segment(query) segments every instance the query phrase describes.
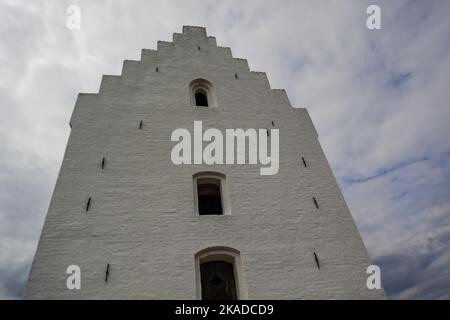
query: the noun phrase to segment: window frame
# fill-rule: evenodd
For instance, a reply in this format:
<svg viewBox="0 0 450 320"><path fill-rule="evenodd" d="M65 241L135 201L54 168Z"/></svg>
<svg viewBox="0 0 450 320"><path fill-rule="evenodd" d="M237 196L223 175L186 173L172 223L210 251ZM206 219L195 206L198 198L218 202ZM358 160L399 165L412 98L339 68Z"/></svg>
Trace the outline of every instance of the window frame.
<svg viewBox="0 0 450 320"><path fill-rule="evenodd" d="M193 175L193 182L194 210L194 214L199 217L212 216L224 216L231 215L231 211L228 194L228 187L225 175L217 172L206 171L208 172L200 172ZM222 214L220 215L216 214L212 214L200 215L199 210L198 185L198 181L202 179L209 180L209 179L213 180L213 179L219 182L221 202L222 208Z"/></svg>
<svg viewBox="0 0 450 320"><path fill-rule="evenodd" d="M216 98L215 89L212 83L205 79L199 78L192 81L191 82L189 86L190 94L190 102L192 106L200 108L217 108L217 102ZM195 93L200 90L202 90L206 95L208 106L197 106L196 103Z"/></svg>
<svg viewBox="0 0 450 320"><path fill-rule="evenodd" d="M209 105L208 92L203 88L197 88L193 93L195 102L195 106L198 107L209 107ZM206 105L199 105L197 99L198 99L197 96L199 94L201 94L205 96L206 101Z"/></svg>
<svg viewBox="0 0 450 320"><path fill-rule="evenodd" d="M196 298L201 301L202 299L201 276L200 265L205 262L216 261L222 261L230 263L233 265L233 271L237 300L243 300L248 299L245 277L243 270L240 252L239 250L229 247L223 246L207 247L199 251L194 255L195 263Z"/></svg>

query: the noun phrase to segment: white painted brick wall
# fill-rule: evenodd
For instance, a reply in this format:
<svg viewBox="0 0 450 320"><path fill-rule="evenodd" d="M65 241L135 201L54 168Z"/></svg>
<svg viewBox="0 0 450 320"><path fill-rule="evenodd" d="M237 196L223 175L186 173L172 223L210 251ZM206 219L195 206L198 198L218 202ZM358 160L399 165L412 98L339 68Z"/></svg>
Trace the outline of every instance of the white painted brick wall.
<svg viewBox="0 0 450 320"><path fill-rule="evenodd" d="M41 298L72 299L79 298L196 299L194 254L207 247L226 246L239 250L249 299L360 299L385 298L384 290L367 290L365 270L371 262L319 143L316 132L306 110L292 108L284 90L271 90L265 73L250 72L246 60L233 58L230 49L217 47L215 38L206 36L206 30L198 27L183 27L183 33L174 34L174 43L158 42L158 50L142 50L142 61L125 61L122 76L104 76L99 94L79 94L71 120L72 130L26 290L26 298L36 299ZM271 128L271 120L280 131L280 170L276 176L260 176L260 165L209 166L205 165L176 166L171 163L170 153L174 143L169 140L175 128L188 128L192 133L194 120L203 120L203 128ZM212 170L226 174L232 216L197 216L194 211L192 174ZM204 78L212 82L217 93L218 109L196 108L190 105L189 83L195 78ZM81 290L66 290L66 267L72 264L80 265L82 271ZM322 269L317 269L313 254L316 250ZM107 284L104 279L107 262L111 267ZM85 212L87 197L92 197L90 211ZM105 170L101 170L101 157L106 157ZM320 209L315 208L312 196L317 198ZM303 167L301 156L305 157L309 167ZM144 127L138 130L141 119Z"/></svg>

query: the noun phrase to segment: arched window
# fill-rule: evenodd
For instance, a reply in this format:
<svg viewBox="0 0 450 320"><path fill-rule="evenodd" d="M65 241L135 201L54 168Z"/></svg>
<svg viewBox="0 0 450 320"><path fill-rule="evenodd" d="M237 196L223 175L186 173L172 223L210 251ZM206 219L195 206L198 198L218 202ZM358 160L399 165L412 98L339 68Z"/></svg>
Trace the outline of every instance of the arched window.
<svg viewBox="0 0 450 320"><path fill-rule="evenodd" d="M204 262L200 264L202 299L207 300L237 300L237 296L233 266L233 264L225 261L219 260L215 261Z"/></svg>
<svg viewBox="0 0 450 320"><path fill-rule="evenodd" d="M207 300L234 300L246 298L245 279L242 272L240 254L238 250L226 247L212 247L200 251L195 256L197 284L197 298Z"/></svg>
<svg viewBox="0 0 450 320"><path fill-rule="evenodd" d="M191 82L190 87L191 103L193 106L208 107L216 107L217 105L215 96L215 92L212 83L204 79L196 79Z"/></svg>
<svg viewBox="0 0 450 320"><path fill-rule="evenodd" d="M197 89L197 90L195 93L195 102L196 106L203 106L207 107L208 105L207 93L202 89Z"/></svg>
<svg viewBox="0 0 450 320"><path fill-rule="evenodd" d="M226 186L225 176L219 173L213 172L202 172L196 174L193 176L194 184L194 192L195 210L198 215L219 215L230 214L230 208L228 203L227 184Z"/></svg>
<svg viewBox="0 0 450 320"><path fill-rule="evenodd" d="M197 186L199 210L199 215L205 215L212 214L221 215L223 214L221 196L221 192L220 179L210 178L202 178L197 180Z"/></svg>

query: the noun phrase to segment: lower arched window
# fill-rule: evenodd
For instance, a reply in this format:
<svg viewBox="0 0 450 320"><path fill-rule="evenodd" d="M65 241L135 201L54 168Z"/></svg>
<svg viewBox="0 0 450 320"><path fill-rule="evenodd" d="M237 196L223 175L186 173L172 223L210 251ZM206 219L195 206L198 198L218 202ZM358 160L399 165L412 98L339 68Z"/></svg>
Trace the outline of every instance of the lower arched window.
<svg viewBox="0 0 450 320"><path fill-rule="evenodd" d="M204 262L200 264L202 298L204 300L237 300L236 285L235 286L234 268L233 264L229 262L220 260Z"/></svg>
<svg viewBox="0 0 450 320"><path fill-rule="evenodd" d="M246 291L244 288L244 279L241 268L240 254L238 250L226 247L213 247L202 250L195 255L197 280L197 298L205 300L234 300L246 298Z"/></svg>

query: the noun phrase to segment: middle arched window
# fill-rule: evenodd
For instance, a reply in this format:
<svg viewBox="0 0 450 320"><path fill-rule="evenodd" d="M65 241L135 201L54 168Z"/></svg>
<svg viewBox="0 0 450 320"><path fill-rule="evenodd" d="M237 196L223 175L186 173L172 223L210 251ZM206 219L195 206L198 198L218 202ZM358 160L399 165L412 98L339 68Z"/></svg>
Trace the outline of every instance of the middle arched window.
<svg viewBox="0 0 450 320"><path fill-rule="evenodd" d="M227 187L224 175L214 172L202 172L194 175L193 178L194 186L195 210L198 215L223 215L230 214L230 209L228 201Z"/></svg>

